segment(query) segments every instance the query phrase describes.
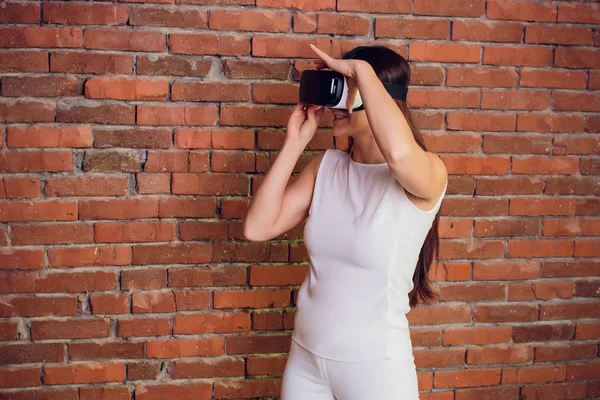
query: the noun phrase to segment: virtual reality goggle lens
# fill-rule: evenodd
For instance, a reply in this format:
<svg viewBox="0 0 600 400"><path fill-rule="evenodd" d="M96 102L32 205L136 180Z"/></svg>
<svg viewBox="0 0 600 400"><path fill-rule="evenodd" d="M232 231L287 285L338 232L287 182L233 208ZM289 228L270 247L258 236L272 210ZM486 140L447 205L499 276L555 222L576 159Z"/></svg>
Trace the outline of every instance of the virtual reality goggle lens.
<svg viewBox="0 0 600 400"><path fill-rule="evenodd" d="M302 73L300 84L299 97L300 102L306 104L323 106L336 109L347 109L346 103L348 94L348 86L347 81L344 75L335 71L327 70L307 70ZM390 95L395 99L406 101L408 88L404 86L384 83L384 86ZM353 107L353 111L358 111L364 109L362 100L357 90Z"/></svg>

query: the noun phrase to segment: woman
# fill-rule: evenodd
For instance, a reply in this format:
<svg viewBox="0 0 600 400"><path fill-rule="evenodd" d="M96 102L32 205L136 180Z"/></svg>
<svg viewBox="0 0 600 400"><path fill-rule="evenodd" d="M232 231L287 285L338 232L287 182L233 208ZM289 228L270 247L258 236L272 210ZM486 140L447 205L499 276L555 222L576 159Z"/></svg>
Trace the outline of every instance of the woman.
<svg viewBox="0 0 600 400"><path fill-rule="evenodd" d="M418 384L406 314L419 298L428 299L432 294L427 274L438 244L437 226L439 219L438 211L447 186L447 173L441 158L427 151L404 102L391 99L382 82L408 86L410 70L405 58L384 47L359 47L342 59L334 59L313 46L320 59L316 68L329 68L345 75L351 88L347 103L349 110L333 110L335 118L332 133L335 137L350 136L352 140L351 151L328 150L311 160L293 183L286 187L296 162L316 131L324 108L299 104L289 120L285 143L251 203L244 225L246 239L257 241L270 240L289 230L308 217L305 229L305 242L310 260L310 271L299 292L294 335L283 379L282 400L379 400L418 399ZM356 88L362 97L364 110L351 112Z"/></svg>

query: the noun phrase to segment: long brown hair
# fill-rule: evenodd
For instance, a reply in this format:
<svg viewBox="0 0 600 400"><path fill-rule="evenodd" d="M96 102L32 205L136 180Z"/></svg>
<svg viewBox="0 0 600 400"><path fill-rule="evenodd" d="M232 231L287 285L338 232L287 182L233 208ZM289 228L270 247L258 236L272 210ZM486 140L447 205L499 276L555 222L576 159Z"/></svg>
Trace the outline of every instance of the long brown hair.
<svg viewBox="0 0 600 400"><path fill-rule="evenodd" d="M405 58L389 48L381 46L361 46L347 53L344 57L363 60L370 64L381 81L387 83L409 86L410 80L410 67ZM431 265L435 257L439 255L439 233L438 228L440 216L440 211L438 211L421 249L414 274L412 279L414 286L409 295L410 308L416 306L420 299L426 301L435 295L428 276ZM405 101L395 100L403 114L413 134L416 143L425 151L427 150L424 140L412 116L410 109Z"/></svg>

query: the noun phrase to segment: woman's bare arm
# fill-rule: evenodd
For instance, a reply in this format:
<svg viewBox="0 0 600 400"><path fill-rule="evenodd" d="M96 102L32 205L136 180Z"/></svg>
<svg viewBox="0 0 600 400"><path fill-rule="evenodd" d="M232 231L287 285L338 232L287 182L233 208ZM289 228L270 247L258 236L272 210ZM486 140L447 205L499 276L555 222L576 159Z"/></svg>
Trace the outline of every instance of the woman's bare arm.
<svg viewBox="0 0 600 400"><path fill-rule="evenodd" d="M304 168L297 179L289 185L287 185L294 167L305 146L287 140L282 149L251 201L247 216L244 221L244 235L247 240L254 241L263 241L270 240L288 231L307 218L313 192L316 175L323 154L314 157Z"/></svg>
<svg viewBox="0 0 600 400"><path fill-rule="evenodd" d="M322 108L310 106L306 109L303 104L298 104L288 122L286 139L280 152L252 199L247 215L244 221L244 235L247 240L254 241L265 241L274 238L291 229L307 217L312 197L316 173L322 156L318 156L311 160L303 170L298 179L288 186L293 169L304 149L314 135L323 112Z"/></svg>

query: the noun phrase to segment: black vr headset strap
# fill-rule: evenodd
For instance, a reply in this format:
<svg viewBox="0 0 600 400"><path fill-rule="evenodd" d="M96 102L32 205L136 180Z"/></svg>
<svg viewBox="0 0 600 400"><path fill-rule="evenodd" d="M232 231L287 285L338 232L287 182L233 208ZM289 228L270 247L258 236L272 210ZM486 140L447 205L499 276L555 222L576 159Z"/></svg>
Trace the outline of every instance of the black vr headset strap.
<svg viewBox="0 0 600 400"><path fill-rule="evenodd" d="M384 86L393 99L404 101L408 100L407 99L408 91L408 87L394 84L384 83L383 84Z"/></svg>
<svg viewBox="0 0 600 400"><path fill-rule="evenodd" d="M409 87L400 85L382 82L386 90L390 95L393 99L407 102L408 88ZM355 57L358 53L369 46L359 46L345 55L344 59L351 59ZM364 104L352 110L359 111L364 110ZM374 47L383 47L381 46L371 46Z"/></svg>
<svg viewBox="0 0 600 400"><path fill-rule="evenodd" d="M407 101L408 87L400 85L391 84L387 83L383 83L386 90L394 100ZM364 110L364 103L362 105L353 109L353 111L359 111Z"/></svg>

